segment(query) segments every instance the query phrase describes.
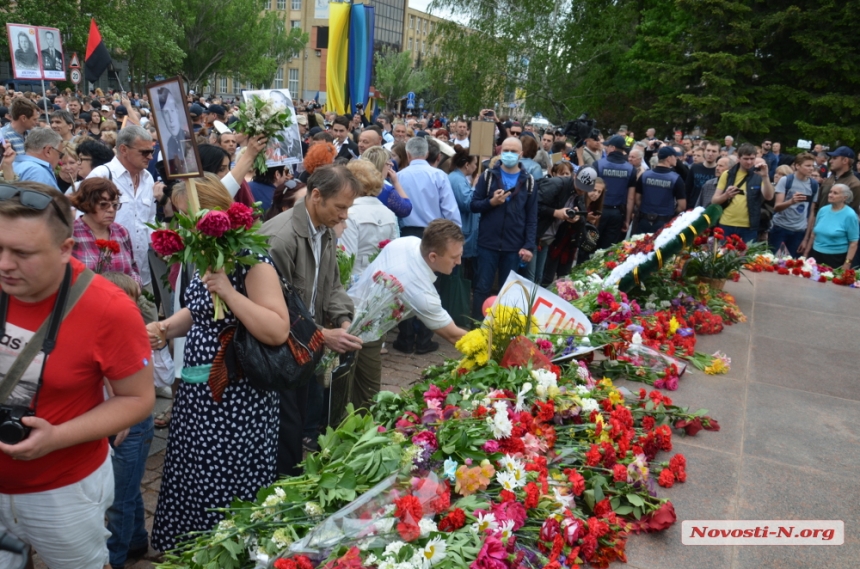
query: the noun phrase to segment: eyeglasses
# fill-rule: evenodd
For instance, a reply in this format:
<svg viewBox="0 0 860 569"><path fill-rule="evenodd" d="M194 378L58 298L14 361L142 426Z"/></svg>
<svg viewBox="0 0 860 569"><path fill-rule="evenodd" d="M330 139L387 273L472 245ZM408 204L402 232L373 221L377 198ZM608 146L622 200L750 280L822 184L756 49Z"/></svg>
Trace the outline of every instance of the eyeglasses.
<svg viewBox="0 0 860 569"><path fill-rule="evenodd" d="M146 157L150 157L154 154L154 150L152 149L141 149L132 147L128 147L132 150L139 152L142 156Z"/></svg>
<svg viewBox="0 0 860 569"><path fill-rule="evenodd" d="M59 217L63 224L70 228L69 222L58 205L50 195L33 190L23 189L8 185L0 185L0 201L6 201L18 196L22 206L39 211L43 211L51 204Z"/></svg>
<svg viewBox="0 0 860 569"><path fill-rule="evenodd" d="M92 158L88 158L84 157L85 158L78 158L77 161L78 164L81 164L86 161L92 161Z"/></svg>
<svg viewBox="0 0 860 569"><path fill-rule="evenodd" d="M110 210L112 209L116 211L120 210L123 204L118 201L109 202L111 201L101 201L97 203L98 210Z"/></svg>
<svg viewBox="0 0 860 569"><path fill-rule="evenodd" d="M522 133L522 131L516 132L518 131L511 131L511 135L516 136L520 136Z"/></svg>

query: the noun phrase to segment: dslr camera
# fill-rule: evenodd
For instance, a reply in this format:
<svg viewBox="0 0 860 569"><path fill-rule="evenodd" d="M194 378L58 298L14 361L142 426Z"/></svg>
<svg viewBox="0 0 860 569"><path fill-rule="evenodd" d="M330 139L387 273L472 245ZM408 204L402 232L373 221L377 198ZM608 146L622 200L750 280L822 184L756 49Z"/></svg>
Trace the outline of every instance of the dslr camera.
<svg viewBox="0 0 860 569"><path fill-rule="evenodd" d="M31 428L24 425L21 420L23 417L34 416L35 414L32 410L26 407L16 405L10 406L4 405L0 407L0 442L5 444L12 445L19 443L27 438L30 434Z"/></svg>

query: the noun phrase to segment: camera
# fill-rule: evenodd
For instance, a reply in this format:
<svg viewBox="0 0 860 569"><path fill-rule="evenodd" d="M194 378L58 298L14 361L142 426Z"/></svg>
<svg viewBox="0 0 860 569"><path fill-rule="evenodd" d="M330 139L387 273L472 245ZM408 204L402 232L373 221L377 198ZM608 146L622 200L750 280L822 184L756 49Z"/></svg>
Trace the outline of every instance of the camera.
<svg viewBox="0 0 860 569"><path fill-rule="evenodd" d="M0 442L10 445L16 444L26 439L30 435L31 428L24 425L21 420L23 417L34 416L34 412L29 408L21 406L0 406Z"/></svg>
<svg viewBox="0 0 860 569"><path fill-rule="evenodd" d="M565 211L565 215L569 218L572 218L579 214L578 210L567 208Z"/></svg>
<svg viewBox="0 0 860 569"><path fill-rule="evenodd" d="M576 119L568 122L564 130L564 135L573 138L577 145L589 137L589 136L596 127L597 121L594 119L589 119L587 113L583 113Z"/></svg>

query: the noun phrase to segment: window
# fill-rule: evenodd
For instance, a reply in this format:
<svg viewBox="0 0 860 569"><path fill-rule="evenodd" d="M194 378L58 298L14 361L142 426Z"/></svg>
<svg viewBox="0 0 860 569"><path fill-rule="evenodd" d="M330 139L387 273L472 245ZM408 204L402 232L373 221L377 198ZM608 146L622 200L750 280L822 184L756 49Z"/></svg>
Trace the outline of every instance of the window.
<svg viewBox="0 0 860 569"><path fill-rule="evenodd" d="M275 75L273 84L272 89L283 89L283 69L279 67Z"/></svg>
<svg viewBox="0 0 860 569"><path fill-rule="evenodd" d="M225 76L221 76L220 79L219 92L222 94L226 93L228 88L227 77Z"/></svg>
<svg viewBox="0 0 860 569"><path fill-rule="evenodd" d="M288 88L294 99L299 91L299 69L294 69L289 69Z"/></svg>
<svg viewBox="0 0 860 569"><path fill-rule="evenodd" d="M301 26L301 21L299 20L291 20L290 23L290 29L294 29L302 27Z"/></svg>
<svg viewBox="0 0 860 569"><path fill-rule="evenodd" d="M411 15L410 14L409 23L409 27L410 29L414 29L415 25L415 17Z"/></svg>
<svg viewBox="0 0 860 569"><path fill-rule="evenodd" d="M301 9L301 0L291 0L291 9L295 11L300 11Z"/></svg>
<svg viewBox="0 0 860 569"><path fill-rule="evenodd" d="M416 40L416 54L421 52L421 40Z"/></svg>
<svg viewBox="0 0 860 569"><path fill-rule="evenodd" d="M286 0L277 0L277 9L280 10L286 10Z"/></svg>
<svg viewBox="0 0 860 569"><path fill-rule="evenodd" d="M412 50L413 44L413 38L410 37L408 40L408 46L407 50L410 51Z"/></svg>
<svg viewBox="0 0 860 569"><path fill-rule="evenodd" d="M261 9L264 10L268 10L270 6L270 0L262 0L261 5Z"/></svg>

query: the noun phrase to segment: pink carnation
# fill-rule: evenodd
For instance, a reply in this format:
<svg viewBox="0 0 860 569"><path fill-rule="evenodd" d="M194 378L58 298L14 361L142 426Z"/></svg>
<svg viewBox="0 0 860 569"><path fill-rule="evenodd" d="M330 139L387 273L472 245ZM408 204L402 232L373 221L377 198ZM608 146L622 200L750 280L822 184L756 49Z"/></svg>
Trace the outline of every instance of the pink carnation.
<svg viewBox="0 0 860 569"><path fill-rule="evenodd" d="M222 236L231 229L231 221L227 213L220 211L209 211L197 222L197 229L205 235L218 238Z"/></svg>
<svg viewBox="0 0 860 569"><path fill-rule="evenodd" d="M163 257L169 256L183 250L185 246L182 238L176 231L164 229L166 230L156 230L151 236L152 246L156 253Z"/></svg>
<svg viewBox="0 0 860 569"><path fill-rule="evenodd" d="M413 436L412 440L413 444L424 447L432 449L433 451L437 450L438 446L437 439L434 433L430 431L423 431Z"/></svg>
<svg viewBox="0 0 860 569"><path fill-rule="evenodd" d="M254 223L253 210L245 204L234 202L226 212L230 219L232 229L238 229L243 227L250 230Z"/></svg>
<svg viewBox="0 0 860 569"><path fill-rule="evenodd" d="M499 451L499 443L494 440L488 440L482 447L483 451L489 454L493 454Z"/></svg>

